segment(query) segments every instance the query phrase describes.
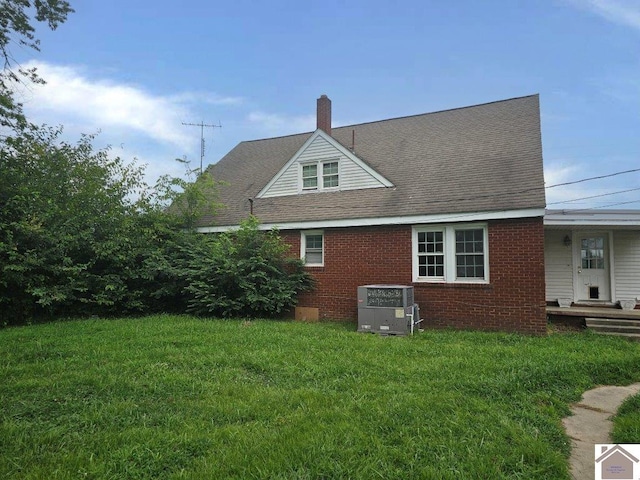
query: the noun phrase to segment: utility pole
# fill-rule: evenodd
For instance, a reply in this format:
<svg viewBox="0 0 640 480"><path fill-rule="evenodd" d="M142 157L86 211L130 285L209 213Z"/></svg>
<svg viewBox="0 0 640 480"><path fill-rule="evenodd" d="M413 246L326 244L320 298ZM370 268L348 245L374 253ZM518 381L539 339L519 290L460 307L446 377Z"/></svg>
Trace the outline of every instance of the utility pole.
<svg viewBox="0 0 640 480"><path fill-rule="evenodd" d="M205 154L205 148L204 129L205 127L212 128L222 128L221 124L216 125L212 124L206 124L202 121L199 123L188 123L182 122L182 125L189 126L197 126L201 128L201 145L200 168L200 175L203 171L203 161Z"/></svg>

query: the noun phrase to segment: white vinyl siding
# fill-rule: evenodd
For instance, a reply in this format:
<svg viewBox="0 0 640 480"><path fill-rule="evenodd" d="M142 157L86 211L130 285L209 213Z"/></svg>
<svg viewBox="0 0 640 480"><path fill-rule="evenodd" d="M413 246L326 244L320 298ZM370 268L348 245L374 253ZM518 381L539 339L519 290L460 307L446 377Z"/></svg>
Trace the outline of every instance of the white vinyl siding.
<svg viewBox="0 0 640 480"><path fill-rule="evenodd" d="M308 190L319 191L323 190L323 164L337 162L339 171L338 186L326 187L331 190L348 190L383 187L388 186L384 184L364 167L358 163L346 153L337 148L321 135L318 135L301 151L297 155L273 180L271 185L259 195L259 198L265 198L299 194ZM318 189L303 188L302 171L302 165L318 164Z"/></svg>
<svg viewBox="0 0 640 480"><path fill-rule="evenodd" d="M347 157L342 157L341 168L341 190L348 190L370 188L382 187L384 186L358 165L350 161L345 161Z"/></svg>
<svg viewBox="0 0 640 480"><path fill-rule="evenodd" d="M617 300L640 300L640 230L616 230L613 234L614 262L615 266L614 271L615 292Z"/></svg>
<svg viewBox="0 0 640 480"><path fill-rule="evenodd" d="M571 238L573 234L568 230L555 230L545 229L545 247L544 245L545 260L546 301L552 301L562 298L574 299L573 282L574 269L573 268L573 249L572 245L565 245L564 240L567 235Z"/></svg>
<svg viewBox="0 0 640 480"><path fill-rule="evenodd" d="M296 163L288 168L262 197L263 198L274 197L295 194L299 193L299 165Z"/></svg>

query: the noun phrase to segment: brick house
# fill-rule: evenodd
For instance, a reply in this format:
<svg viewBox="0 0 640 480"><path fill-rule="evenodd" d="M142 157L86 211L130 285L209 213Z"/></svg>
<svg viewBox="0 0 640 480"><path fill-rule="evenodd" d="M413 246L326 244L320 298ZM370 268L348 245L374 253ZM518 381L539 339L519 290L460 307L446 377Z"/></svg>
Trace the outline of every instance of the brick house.
<svg viewBox="0 0 640 480"><path fill-rule="evenodd" d="M206 233L223 231L234 227L250 214L256 215L265 230L277 226L295 254L301 256L316 279L316 289L299 297L299 306L315 309L320 318L357 319L357 286L368 284L393 284L412 285L426 327L474 328L544 334L546 330L543 215L545 203L538 95L437 112L333 128L331 124L331 101L324 95L317 100L317 128L314 132L242 142L207 170L225 185L220 188L220 200L226 207L214 217L201 218L199 231Z"/></svg>

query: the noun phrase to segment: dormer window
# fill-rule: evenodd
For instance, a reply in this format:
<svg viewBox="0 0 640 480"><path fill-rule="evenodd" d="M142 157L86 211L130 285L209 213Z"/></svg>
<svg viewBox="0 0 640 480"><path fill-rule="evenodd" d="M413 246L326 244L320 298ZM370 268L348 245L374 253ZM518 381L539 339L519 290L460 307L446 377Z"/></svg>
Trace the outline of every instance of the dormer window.
<svg viewBox="0 0 640 480"><path fill-rule="evenodd" d="M302 170L302 181L303 189L312 189L316 190L318 186L317 169L317 164L313 164L309 165L303 165Z"/></svg>
<svg viewBox="0 0 640 480"><path fill-rule="evenodd" d="M323 164L323 188L334 188L339 186L338 162L328 162Z"/></svg>
<svg viewBox="0 0 640 480"><path fill-rule="evenodd" d="M302 184L302 190L316 190L333 189L339 187L340 183L339 178L339 162L335 160L331 161L311 163L302 164L301 178Z"/></svg>
<svg viewBox="0 0 640 480"><path fill-rule="evenodd" d="M392 183L374 170L349 150L325 133L322 129L318 129L309 138L270 181L266 184L255 198L267 198L303 194L314 192L329 192L389 187L393 187Z"/></svg>

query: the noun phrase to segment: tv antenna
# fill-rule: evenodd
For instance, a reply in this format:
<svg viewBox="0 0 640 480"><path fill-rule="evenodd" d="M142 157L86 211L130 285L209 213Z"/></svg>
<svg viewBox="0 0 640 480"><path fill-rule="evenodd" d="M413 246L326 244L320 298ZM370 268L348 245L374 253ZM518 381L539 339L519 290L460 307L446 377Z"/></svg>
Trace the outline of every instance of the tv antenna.
<svg viewBox="0 0 640 480"><path fill-rule="evenodd" d="M201 128L201 144L200 167L200 175L203 171L203 161L205 154L205 146L204 129L205 127L210 128L223 128L219 121L219 125L210 124L206 124L202 121L199 123L190 123L182 122L182 125L189 126L197 126Z"/></svg>

